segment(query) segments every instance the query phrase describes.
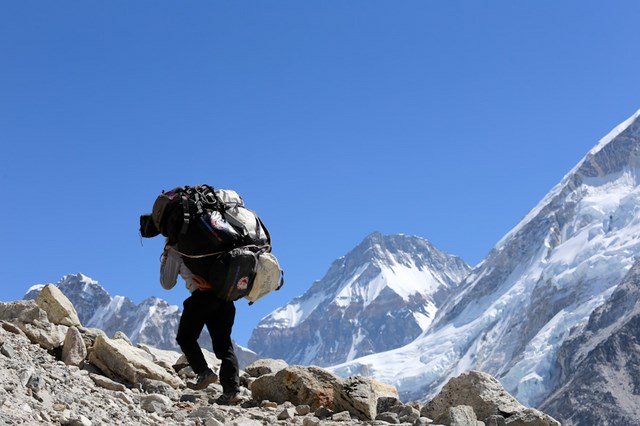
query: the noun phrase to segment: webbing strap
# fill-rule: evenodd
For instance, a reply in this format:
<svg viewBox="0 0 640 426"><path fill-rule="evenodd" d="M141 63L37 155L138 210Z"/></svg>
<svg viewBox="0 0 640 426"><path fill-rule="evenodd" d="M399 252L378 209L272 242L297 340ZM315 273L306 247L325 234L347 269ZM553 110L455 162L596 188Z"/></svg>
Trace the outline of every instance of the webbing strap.
<svg viewBox="0 0 640 426"><path fill-rule="evenodd" d="M189 226L190 219L189 208L188 197L183 196L182 198L183 214L183 223L181 229L181 235L185 235L187 231Z"/></svg>
<svg viewBox="0 0 640 426"><path fill-rule="evenodd" d="M262 252L266 252L270 251L270 246L265 246L248 245L236 247L222 251L214 252L205 254L197 255L191 255L183 253L178 250L174 247L168 247L177 253L182 256L189 258L195 259L209 257L224 254L236 248L245 248L249 249L255 253L258 254Z"/></svg>
<svg viewBox="0 0 640 426"><path fill-rule="evenodd" d="M199 255L191 255L183 253L175 248L171 246L171 250L175 251L178 254L184 257L195 259L203 258L208 257L220 255L225 253L229 251L229 250L222 251L205 254Z"/></svg>

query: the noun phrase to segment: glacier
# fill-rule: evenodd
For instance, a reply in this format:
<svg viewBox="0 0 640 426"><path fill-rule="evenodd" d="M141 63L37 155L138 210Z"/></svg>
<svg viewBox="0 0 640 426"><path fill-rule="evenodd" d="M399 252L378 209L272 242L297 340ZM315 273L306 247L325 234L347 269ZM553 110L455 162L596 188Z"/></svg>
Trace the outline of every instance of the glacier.
<svg viewBox="0 0 640 426"><path fill-rule="evenodd" d="M367 356L332 366L331 370L342 376L367 373L382 381L396 385L404 399L435 394L448 379L470 369L482 370L498 377L508 391L525 404L534 406L544 400L552 389L558 350L573 329L585 323L593 311L606 302L640 253L640 114L639 110L599 141L575 167L503 238L459 287L459 291L439 310L430 327L415 340L403 347Z"/></svg>

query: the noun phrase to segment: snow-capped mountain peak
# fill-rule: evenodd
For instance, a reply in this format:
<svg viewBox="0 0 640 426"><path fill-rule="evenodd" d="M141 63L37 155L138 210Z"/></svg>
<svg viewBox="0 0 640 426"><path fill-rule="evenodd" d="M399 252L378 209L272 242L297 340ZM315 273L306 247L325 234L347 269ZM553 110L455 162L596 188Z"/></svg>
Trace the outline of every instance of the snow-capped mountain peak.
<svg viewBox="0 0 640 426"><path fill-rule="evenodd" d="M282 358L290 362L324 365L406 343L428 328L440 304L469 271L470 267L457 257L439 251L423 238L404 235L385 236L373 232L348 254L336 260L322 280L315 282L307 292L264 318L255 330L249 343L250 347L263 355ZM273 341L283 334L298 342L294 347L270 346ZM332 336L341 343L325 342L326 336ZM305 345L312 346L311 350L296 350Z"/></svg>

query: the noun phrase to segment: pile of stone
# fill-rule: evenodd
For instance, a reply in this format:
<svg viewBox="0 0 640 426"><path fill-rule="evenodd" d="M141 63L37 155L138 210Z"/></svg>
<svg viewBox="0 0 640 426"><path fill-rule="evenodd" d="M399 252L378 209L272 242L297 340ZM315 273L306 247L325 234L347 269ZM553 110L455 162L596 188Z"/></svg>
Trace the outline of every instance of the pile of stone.
<svg viewBox="0 0 640 426"><path fill-rule="evenodd" d="M506 425L552 426L560 424L542 412L524 407L511 397L493 377L479 372L469 372L451 380L437 397L425 405L417 403L402 404L395 388L368 377L341 378L321 368L312 366L291 366L280 360L261 359L247 367L242 374L243 403L235 406L218 405L215 401L223 389L216 383L201 391L189 390L185 384L195 377L182 355L176 352L159 350L143 345L134 346L123 332L108 338L101 330L82 327L73 306L57 287L51 285L44 288L36 301L19 301L0 304L0 416L5 424L99 425L247 425L300 425L304 426L345 425L426 425L437 424L453 426ZM211 353L205 352L210 365L217 369L219 362Z"/></svg>

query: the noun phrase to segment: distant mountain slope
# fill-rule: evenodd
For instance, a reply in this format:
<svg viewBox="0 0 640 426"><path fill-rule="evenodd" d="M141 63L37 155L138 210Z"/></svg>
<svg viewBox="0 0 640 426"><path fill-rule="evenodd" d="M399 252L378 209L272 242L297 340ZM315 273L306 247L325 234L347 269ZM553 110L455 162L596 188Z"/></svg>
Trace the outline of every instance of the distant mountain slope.
<svg viewBox="0 0 640 426"><path fill-rule="evenodd" d="M125 296L112 296L96 281L82 274L64 276L56 285L75 306L80 320L83 326L101 329L110 337L117 331L122 331L130 338L133 343L142 343L161 349L181 351L175 340L181 312L178 306L172 305L161 299L154 297L146 299L137 305ZM257 355L246 349L236 345L238 357L241 365L247 365L257 359ZM201 346L211 351L212 347L210 338L205 328L199 341ZM24 299L35 299L43 285L35 285L25 294Z"/></svg>
<svg viewBox="0 0 640 426"><path fill-rule="evenodd" d="M613 424L622 425L640 424L640 257L622 282L607 301L593 312L587 323L575 328L559 350L558 357L559 368L555 372L554 378L559 388L540 407L552 414L565 426Z"/></svg>
<svg viewBox="0 0 640 426"><path fill-rule="evenodd" d="M324 366L346 361L361 356L402 346L410 342L428 328L439 308L471 268L459 258L439 251L424 239L405 235L384 236L375 232L348 254L334 262L323 279L315 283L307 292L264 318L253 332L248 347L264 356L285 359L288 363L311 364Z"/></svg>
<svg viewBox="0 0 640 426"><path fill-rule="evenodd" d="M539 405L554 388L555 367L559 349L567 339L572 328L584 324L592 313L608 299L640 253L640 111L604 137L571 172L510 232L502 239L441 310L426 333L402 348L361 358L332 368L343 376L365 370L385 382L394 383L406 399L434 393L449 378L471 368L485 371L499 378L509 392L528 405Z"/></svg>

